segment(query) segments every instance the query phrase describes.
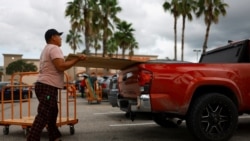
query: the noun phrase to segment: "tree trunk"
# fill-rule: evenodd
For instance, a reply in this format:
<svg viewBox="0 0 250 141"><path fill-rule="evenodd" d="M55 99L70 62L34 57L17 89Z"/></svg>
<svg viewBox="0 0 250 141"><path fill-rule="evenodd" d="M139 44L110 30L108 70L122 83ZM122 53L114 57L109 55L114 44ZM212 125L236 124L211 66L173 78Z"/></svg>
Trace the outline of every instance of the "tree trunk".
<svg viewBox="0 0 250 141"><path fill-rule="evenodd" d="M104 20L104 24L103 39L103 53L102 57L105 57L107 53L107 48L106 43L107 45L108 32L107 34L108 30L108 22L107 24L108 19L106 15L105 17Z"/></svg>
<svg viewBox="0 0 250 141"><path fill-rule="evenodd" d="M175 17L174 20L174 60L177 60L177 17Z"/></svg>
<svg viewBox="0 0 250 141"><path fill-rule="evenodd" d="M122 59L125 59L125 47L122 47Z"/></svg>
<svg viewBox="0 0 250 141"><path fill-rule="evenodd" d="M182 29L182 36L181 49L181 61L184 61L184 41L185 27L185 23L186 17L184 14L183 18Z"/></svg>
<svg viewBox="0 0 250 141"><path fill-rule="evenodd" d="M90 30L90 24L88 20L88 15L87 17L88 13L88 10L85 6L84 11L84 15L85 29L84 33L85 39L86 54L87 55L89 55L89 36L90 32L89 34Z"/></svg>
<svg viewBox="0 0 250 141"><path fill-rule="evenodd" d="M207 48L207 44L209 36L210 27L211 25L211 21L209 21L207 25L206 31L205 38L203 45L203 54L206 52Z"/></svg>

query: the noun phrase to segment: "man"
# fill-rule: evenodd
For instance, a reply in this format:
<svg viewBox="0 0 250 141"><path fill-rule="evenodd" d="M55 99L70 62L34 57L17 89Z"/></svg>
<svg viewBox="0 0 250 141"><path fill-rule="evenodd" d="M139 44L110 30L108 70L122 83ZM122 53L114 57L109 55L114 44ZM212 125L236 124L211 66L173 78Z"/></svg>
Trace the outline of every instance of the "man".
<svg viewBox="0 0 250 141"><path fill-rule="evenodd" d="M68 69L78 62L87 58L83 55L79 56L71 60L67 61L64 60L64 57L60 47L61 47L61 37L60 37L63 33L58 31L54 29L48 29L45 34L45 39L47 44L43 50L40 57L40 62L39 73L37 81L35 85L35 92L37 97L39 101L38 110L37 108L38 113L35 118L30 131L27 137L27 141L40 141L40 136L44 127L47 125L48 132L49 136L49 141L60 141L61 134L56 125L56 123L58 112L57 97L58 93L58 89L63 88L64 84L64 71Z"/></svg>

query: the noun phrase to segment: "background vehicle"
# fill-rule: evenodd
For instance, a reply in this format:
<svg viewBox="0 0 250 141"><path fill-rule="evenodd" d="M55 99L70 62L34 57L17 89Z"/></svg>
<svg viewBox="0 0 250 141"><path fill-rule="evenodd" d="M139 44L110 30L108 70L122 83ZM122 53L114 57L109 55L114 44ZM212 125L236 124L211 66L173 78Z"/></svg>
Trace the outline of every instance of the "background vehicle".
<svg viewBox="0 0 250 141"><path fill-rule="evenodd" d="M135 112L145 112L152 113L153 119L158 125L165 127L176 127L184 120L186 120L186 124L189 130L194 136L195 140L208 141L225 141L230 139L237 127L238 121L238 116L244 113L249 114L250 108L249 102L250 98L250 89L249 85L250 81L250 39L231 43L224 46L208 51L201 56L199 63L193 63L176 61L162 60L151 61L128 67L122 70L118 78L120 95L118 98L120 109L131 113L131 118L133 121Z"/></svg>
<svg viewBox="0 0 250 141"><path fill-rule="evenodd" d="M117 101L119 93L118 86L118 80L117 82L118 75L113 75L111 79L110 80L109 86L108 99L109 101L113 108L114 107L118 107L118 105Z"/></svg>
<svg viewBox="0 0 250 141"><path fill-rule="evenodd" d="M72 83L74 83L77 90L80 91L81 87L80 89L80 84L81 80L76 80Z"/></svg>
<svg viewBox="0 0 250 141"><path fill-rule="evenodd" d="M102 88L102 95L103 99L108 99L109 87L111 78L113 77L111 76L103 76L103 79L99 81L99 84Z"/></svg>
<svg viewBox="0 0 250 141"><path fill-rule="evenodd" d="M19 82L13 82L13 84L12 86L10 81L5 81L7 82L0 82L0 90L1 94L0 99L1 100L3 94L4 96L4 100L10 100L11 98L11 94L13 90L13 99L15 100L19 100L20 98L20 91L21 89L22 99L27 99L28 97L29 91L30 93L30 98L32 98L33 94L32 90L28 86L28 85L24 83L20 84ZM4 89L4 90L2 94L2 89Z"/></svg>

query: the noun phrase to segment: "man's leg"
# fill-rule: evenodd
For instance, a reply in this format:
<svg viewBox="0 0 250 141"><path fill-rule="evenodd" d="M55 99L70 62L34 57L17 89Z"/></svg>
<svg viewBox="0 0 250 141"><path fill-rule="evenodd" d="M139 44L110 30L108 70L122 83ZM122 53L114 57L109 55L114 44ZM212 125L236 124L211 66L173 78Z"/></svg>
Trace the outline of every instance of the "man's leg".
<svg viewBox="0 0 250 141"><path fill-rule="evenodd" d="M46 86L42 84L39 83L35 85L35 92L37 97L39 101L38 110L38 114L37 114L33 123L30 131L27 137L27 141L40 141L40 136L43 129L46 125L47 123L49 107L49 103L48 103L46 98L44 94L46 94Z"/></svg>
<svg viewBox="0 0 250 141"><path fill-rule="evenodd" d="M56 126L57 121L58 111L57 96L58 93L56 91L56 94L55 92L51 98L51 101L50 114L48 118L48 127L49 141L53 141L58 138L61 137L61 134L59 130L58 129L57 124Z"/></svg>

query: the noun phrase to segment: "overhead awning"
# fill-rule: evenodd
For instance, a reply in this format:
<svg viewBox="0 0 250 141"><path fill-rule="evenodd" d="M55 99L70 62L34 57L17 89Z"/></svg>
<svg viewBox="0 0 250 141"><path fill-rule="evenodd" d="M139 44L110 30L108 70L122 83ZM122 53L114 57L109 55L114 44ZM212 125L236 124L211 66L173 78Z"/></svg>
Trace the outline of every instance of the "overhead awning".
<svg viewBox="0 0 250 141"><path fill-rule="evenodd" d="M124 59L114 58L103 57L91 56L87 56L87 59L83 61L79 61L75 66L84 67L103 68L117 69L120 70L129 66L137 64L144 62L145 61L140 61ZM70 60L78 56L75 54L69 54L66 59L66 60Z"/></svg>

